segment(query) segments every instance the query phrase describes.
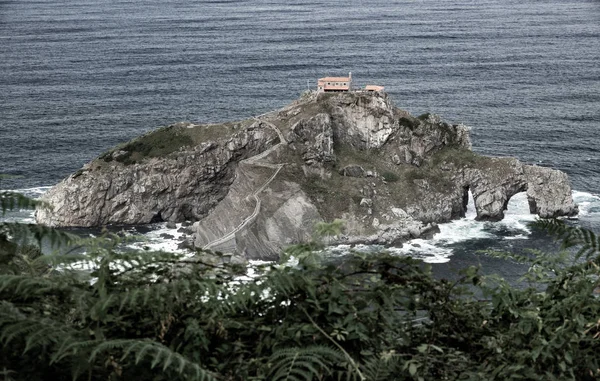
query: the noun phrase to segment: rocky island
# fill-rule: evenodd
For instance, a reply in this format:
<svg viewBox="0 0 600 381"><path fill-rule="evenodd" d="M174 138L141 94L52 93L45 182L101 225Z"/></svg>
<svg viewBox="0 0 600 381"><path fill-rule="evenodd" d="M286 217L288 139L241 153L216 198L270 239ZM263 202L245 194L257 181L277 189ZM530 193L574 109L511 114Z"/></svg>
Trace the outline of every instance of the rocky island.
<svg viewBox="0 0 600 381"><path fill-rule="evenodd" d="M158 129L106 152L52 188L42 198L54 208L36 210L37 223L61 227L73 226L86 227L113 224L143 224L162 221L190 221L194 247L241 254L248 258L272 259L288 244L310 240L315 223L340 219L346 221L344 234L336 238L338 243L363 243L396 244L434 232L437 224L465 216L469 190L473 196L478 220L498 221L503 218L509 199L518 192L526 191L531 212L543 217L574 216L578 210L572 199L570 184L566 174L557 170L524 164L513 158L485 157L472 152L468 127L446 123L434 115L413 116L395 106L385 93L348 92L344 93L310 93L282 109L241 121L206 125L180 123Z"/></svg>

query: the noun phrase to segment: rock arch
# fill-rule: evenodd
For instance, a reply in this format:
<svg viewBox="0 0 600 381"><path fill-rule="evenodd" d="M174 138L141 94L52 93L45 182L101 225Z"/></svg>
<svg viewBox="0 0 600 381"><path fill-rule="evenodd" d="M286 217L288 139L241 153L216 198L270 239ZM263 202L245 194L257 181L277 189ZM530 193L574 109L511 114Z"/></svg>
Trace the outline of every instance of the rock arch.
<svg viewBox="0 0 600 381"><path fill-rule="evenodd" d="M575 216L579 210L572 200L570 183L565 173L549 168L522 164L514 158L494 158L493 161L504 161L503 165L492 165L484 169L466 169L465 174L466 185L471 191L473 196L477 214L476 220L489 221L497 221L502 220L509 201L515 194L526 191L530 212L544 218L551 218L561 216Z"/></svg>

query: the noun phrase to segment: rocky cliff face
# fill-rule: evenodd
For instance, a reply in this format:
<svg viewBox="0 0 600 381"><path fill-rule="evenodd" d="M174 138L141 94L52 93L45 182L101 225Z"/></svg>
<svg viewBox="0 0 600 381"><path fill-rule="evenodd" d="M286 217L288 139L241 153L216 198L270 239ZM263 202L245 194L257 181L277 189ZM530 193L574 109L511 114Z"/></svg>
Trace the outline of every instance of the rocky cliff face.
<svg viewBox="0 0 600 381"><path fill-rule="evenodd" d="M261 127L257 122L225 139L204 142L192 147L184 147L163 157L152 157L140 163L124 164L116 160L107 161L100 159L93 161L49 190L43 197L53 208L36 210L36 221L51 226L77 226L86 227L110 224L142 224L159 221L199 220L209 211L217 206L227 193L235 177L235 168L240 160L257 154L275 144L279 136L270 129ZM113 158L123 154L121 149L110 153ZM193 129L194 125L180 125L176 129Z"/></svg>
<svg viewBox="0 0 600 381"><path fill-rule="evenodd" d="M436 225L465 215L469 189L473 195L479 220L502 220L509 199L516 193L527 191L531 212L544 217L570 216L577 213L568 179L564 173L548 168L525 165L512 158L489 158L473 154L467 126L447 124L434 116L426 115L416 118L395 107L385 94L341 93L313 95L280 110L241 122L209 126L180 124L144 136L105 154L50 190L43 198L55 207L52 211L39 209L36 216L38 222L56 226L94 226L108 224L140 224L158 220L193 221L194 247L244 254L248 258L274 258L286 245L310 239L314 223L340 218L346 221L346 231L336 241L394 244L435 232Z"/></svg>

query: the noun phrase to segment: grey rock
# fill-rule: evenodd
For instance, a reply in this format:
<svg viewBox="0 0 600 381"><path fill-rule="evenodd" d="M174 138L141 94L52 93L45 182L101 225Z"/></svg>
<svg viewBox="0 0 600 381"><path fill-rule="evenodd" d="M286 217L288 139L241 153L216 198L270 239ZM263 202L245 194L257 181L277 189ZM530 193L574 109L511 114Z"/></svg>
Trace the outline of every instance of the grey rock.
<svg viewBox="0 0 600 381"><path fill-rule="evenodd" d="M304 143L302 154L303 159L308 166L320 165L335 161L335 155L333 149L333 132L331 120L329 114L320 113L309 119L298 121L291 129L294 135Z"/></svg>
<svg viewBox="0 0 600 381"><path fill-rule="evenodd" d="M472 191L477 212L477 219L481 220L498 221L504 218L504 212L511 197L520 192L527 192L531 213L537 214L543 218L563 216L572 216L578 214L578 208L573 202L570 183L566 174L554 169L536 166L524 165L514 158L493 158L494 166L489 170L469 169L465 171L465 183Z"/></svg>
<svg viewBox="0 0 600 381"><path fill-rule="evenodd" d="M186 227L183 226L178 229L177 232L187 234L192 234L192 232L191 225L189 225Z"/></svg>
<svg viewBox="0 0 600 381"><path fill-rule="evenodd" d="M527 181L527 195L531 213L539 215L542 218L553 218L561 216L574 216L578 214L578 208L573 201L570 183L566 174L557 170L536 166L524 166L524 175Z"/></svg>
<svg viewBox="0 0 600 381"><path fill-rule="evenodd" d="M365 177L366 175L364 168L358 165L351 164L346 166L341 169L340 169L339 173L344 176L353 177Z"/></svg>
<svg viewBox="0 0 600 381"><path fill-rule="evenodd" d="M414 163L413 162L413 157L408 147L401 147L402 151L404 154L404 162L408 164Z"/></svg>
<svg viewBox="0 0 600 381"><path fill-rule="evenodd" d="M412 238L416 238L420 237L421 231L422 230L418 228L420 227L414 226L412 226L408 228L408 232L409 232Z"/></svg>
<svg viewBox="0 0 600 381"><path fill-rule="evenodd" d="M403 219L407 219L411 217L402 209L400 208L394 208L394 206L391 210L393 214L394 215L398 218Z"/></svg>
<svg viewBox="0 0 600 381"><path fill-rule="evenodd" d="M372 199L366 198L362 198L360 202L360 206L365 206L369 208L373 205L373 203Z"/></svg>
<svg viewBox="0 0 600 381"><path fill-rule="evenodd" d="M386 96L363 96L344 95L329 99L331 122L335 137L338 142L343 144L347 144L359 150L378 148L383 146L398 128L399 124L398 120L395 118L394 107L390 99Z"/></svg>
<svg viewBox="0 0 600 381"><path fill-rule="evenodd" d="M180 250L193 250L195 249L194 245L193 240L187 239L185 240L184 240L177 245L177 248Z"/></svg>
<svg viewBox="0 0 600 381"><path fill-rule="evenodd" d="M118 160L126 156L127 154L127 152L122 150L120 150L113 152L112 155L111 154L113 160Z"/></svg>

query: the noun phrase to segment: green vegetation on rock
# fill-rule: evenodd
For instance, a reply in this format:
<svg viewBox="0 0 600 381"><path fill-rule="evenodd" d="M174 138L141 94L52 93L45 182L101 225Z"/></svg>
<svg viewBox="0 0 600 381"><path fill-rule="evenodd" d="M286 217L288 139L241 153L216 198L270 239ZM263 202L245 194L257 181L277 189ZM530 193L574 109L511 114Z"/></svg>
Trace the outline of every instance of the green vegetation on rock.
<svg viewBox="0 0 600 381"><path fill-rule="evenodd" d="M113 160L127 164L133 164L146 158L157 157L161 157L173 152L183 147L191 146L193 142L192 138L188 135L176 130L173 126L168 126L157 130L133 140L118 148L118 152L115 157L112 152L104 153L100 158L108 162Z"/></svg>
<svg viewBox="0 0 600 381"><path fill-rule="evenodd" d="M222 139L228 137L234 131L248 126L252 122L249 120L238 122L231 122L219 124L197 125L186 123L180 123L156 129L117 147L100 155L99 159L107 162L116 161L128 165L141 162L149 158L164 157L181 149L189 148L208 141Z"/></svg>
<svg viewBox="0 0 600 381"><path fill-rule="evenodd" d="M390 171L386 171L382 173L382 177L385 181L390 182L396 182L401 178L395 173Z"/></svg>

